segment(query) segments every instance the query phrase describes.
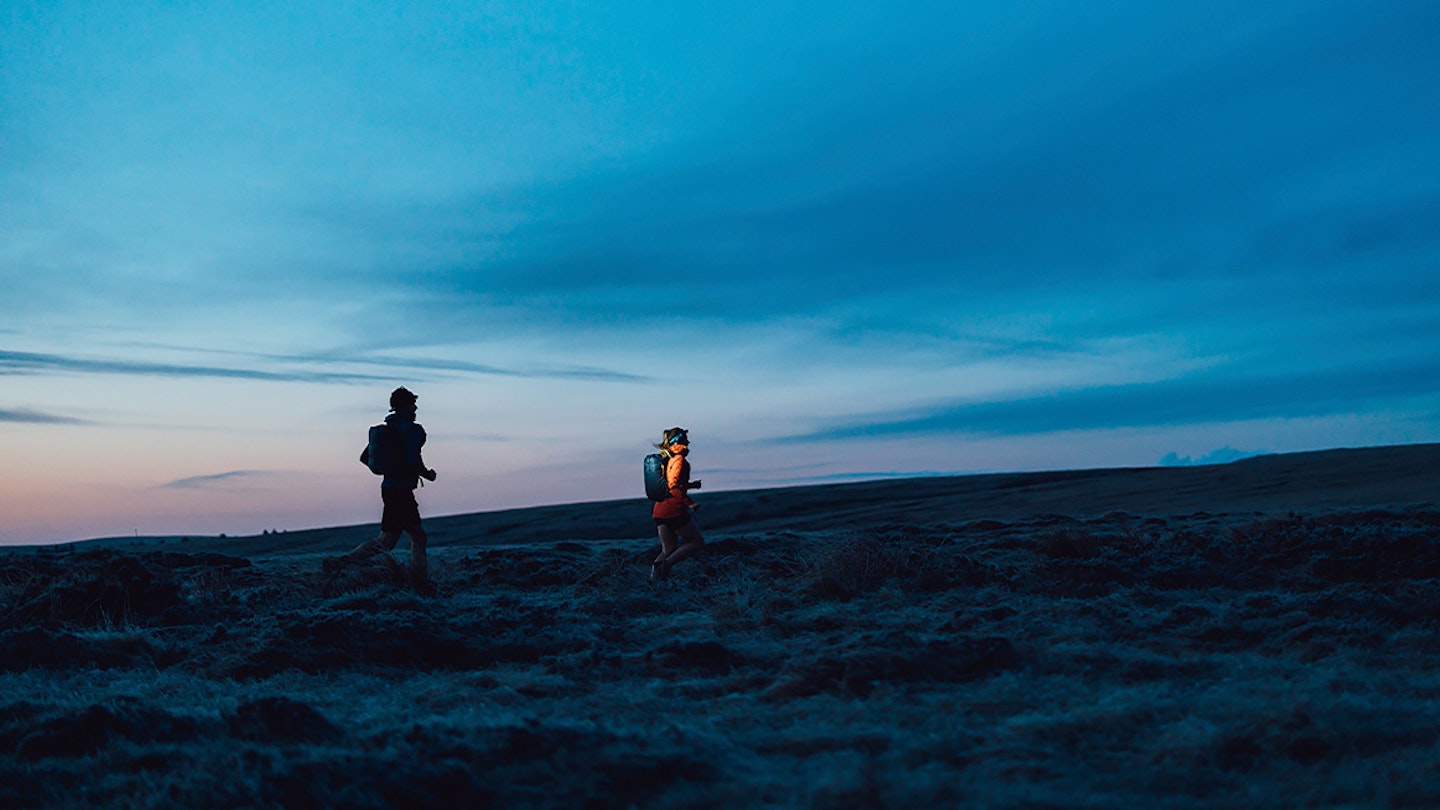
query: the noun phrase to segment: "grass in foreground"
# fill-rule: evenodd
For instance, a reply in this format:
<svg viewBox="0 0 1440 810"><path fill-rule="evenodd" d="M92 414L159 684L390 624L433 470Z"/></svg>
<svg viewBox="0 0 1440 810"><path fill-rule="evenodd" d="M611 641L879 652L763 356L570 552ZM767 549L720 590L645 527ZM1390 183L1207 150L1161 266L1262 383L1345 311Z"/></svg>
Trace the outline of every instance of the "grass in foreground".
<svg viewBox="0 0 1440 810"><path fill-rule="evenodd" d="M872 807L970 804L989 807L1440 806L1440 626L1440 513L1360 513L1239 520L1205 515L1167 521L1118 514L1085 523L1051 515L1023 523L887 527L869 532L725 536L662 585L646 581L651 550L644 542L563 543L435 554L436 594L421 597L396 587L385 565L355 568L327 583L313 558L91 552L0 556L0 805L383 807L433 803L613 807Z"/></svg>

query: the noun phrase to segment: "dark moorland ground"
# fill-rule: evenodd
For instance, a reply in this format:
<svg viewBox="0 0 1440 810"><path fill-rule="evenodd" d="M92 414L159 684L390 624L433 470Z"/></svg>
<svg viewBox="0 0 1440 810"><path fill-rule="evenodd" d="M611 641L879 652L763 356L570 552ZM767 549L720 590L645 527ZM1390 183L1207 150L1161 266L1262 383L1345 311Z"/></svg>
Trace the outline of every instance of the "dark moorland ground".
<svg viewBox="0 0 1440 810"><path fill-rule="evenodd" d="M374 526L236 538L87 543L0 553L0 807L870 807L1438 807L1440 796L1440 445L1271 456L1216 467L996 475L707 495L699 518L713 543L663 584L646 579L654 545L640 500L435 519L432 594L406 591L385 558L326 579L319 555L345 550Z"/></svg>

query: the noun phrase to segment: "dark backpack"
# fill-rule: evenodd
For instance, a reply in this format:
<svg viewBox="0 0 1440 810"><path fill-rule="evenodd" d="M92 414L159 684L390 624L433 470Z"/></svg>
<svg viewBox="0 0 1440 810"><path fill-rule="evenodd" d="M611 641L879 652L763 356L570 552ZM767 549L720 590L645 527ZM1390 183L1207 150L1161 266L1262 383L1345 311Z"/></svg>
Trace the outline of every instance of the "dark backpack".
<svg viewBox="0 0 1440 810"><path fill-rule="evenodd" d="M401 474L404 470L404 438L402 433L387 423L383 423L369 427L368 444L360 458L375 475Z"/></svg>
<svg viewBox="0 0 1440 810"><path fill-rule="evenodd" d="M663 501L670 497L670 490L667 479L667 459L662 453L653 453L646 456L644 460L644 477L645 491L648 498L653 501Z"/></svg>

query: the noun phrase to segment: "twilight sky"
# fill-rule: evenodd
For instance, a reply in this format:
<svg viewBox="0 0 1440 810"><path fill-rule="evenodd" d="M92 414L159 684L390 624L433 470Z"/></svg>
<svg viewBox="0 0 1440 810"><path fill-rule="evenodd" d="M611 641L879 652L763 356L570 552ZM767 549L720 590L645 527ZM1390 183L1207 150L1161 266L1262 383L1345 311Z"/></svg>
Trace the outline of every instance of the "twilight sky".
<svg viewBox="0 0 1440 810"><path fill-rule="evenodd" d="M642 495L639 460L667 426L692 428L696 474L717 490L912 473L1151 465L1255 452L1440 440L1440 4L1416 2L878 2L576 3L17 2L0 14L0 544L128 534L243 533L379 520L377 481L355 459L395 384L417 390L439 481L420 492L424 515Z"/></svg>

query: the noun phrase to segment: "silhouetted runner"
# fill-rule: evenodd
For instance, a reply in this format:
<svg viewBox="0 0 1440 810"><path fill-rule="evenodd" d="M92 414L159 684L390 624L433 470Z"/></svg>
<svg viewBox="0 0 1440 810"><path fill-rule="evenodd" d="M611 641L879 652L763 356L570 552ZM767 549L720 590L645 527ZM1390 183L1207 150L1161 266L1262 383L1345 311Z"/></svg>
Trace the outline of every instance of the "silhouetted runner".
<svg viewBox="0 0 1440 810"><path fill-rule="evenodd" d="M661 443L656 445L666 459L664 479L669 492L663 500L656 501L652 508L652 516L656 524L661 545L661 552L652 565L651 578L658 580L667 579L674 565L698 551L704 546L704 540L690 513L699 506L687 495L689 489L701 489L701 480L690 481L691 468L687 458L689 451L688 433L684 428L674 427L664 431Z"/></svg>
<svg viewBox="0 0 1440 810"><path fill-rule="evenodd" d="M426 553L427 537L423 529L414 491L422 477L433 482L438 474L425 466L421 453L427 438L423 427L415 422L417 396L402 386L390 394L390 413L385 420L386 430L376 433L372 428L372 438L359 460L376 471L378 465L371 463L373 454L389 454L384 462L381 489L383 507L380 536L363 543L346 555L325 560L322 566L326 574L333 574L349 563L358 562L394 549L402 532L411 537L409 582L418 589L428 586L428 569Z"/></svg>

